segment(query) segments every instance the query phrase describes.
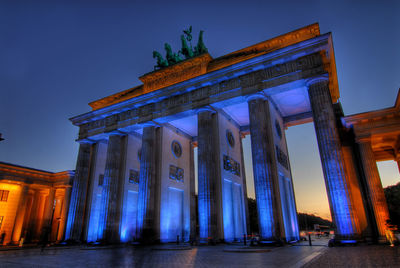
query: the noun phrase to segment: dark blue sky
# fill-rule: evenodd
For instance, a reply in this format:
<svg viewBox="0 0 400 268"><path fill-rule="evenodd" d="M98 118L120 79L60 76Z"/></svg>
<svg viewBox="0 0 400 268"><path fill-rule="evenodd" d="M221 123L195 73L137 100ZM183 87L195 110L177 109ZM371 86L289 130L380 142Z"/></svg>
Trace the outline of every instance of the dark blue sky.
<svg viewBox="0 0 400 268"><path fill-rule="evenodd" d="M78 145L74 142L78 131L67 118L90 111L89 102L139 84L138 77L152 70L155 63L152 57L152 50L163 51L163 44L168 41L176 51L180 48L179 36L184 28L193 25L196 41L198 30L205 30L204 40L212 56L216 57L316 22L320 25L321 33L332 32L333 36L342 106L347 115L392 106L400 86L400 1L177 1L10 1L0 0L0 7L0 131L5 139L0 144L0 160L52 171L74 169ZM304 140L310 136L310 144L315 144L315 136L311 125L287 130L294 176L305 167L312 172L310 176L319 176L320 165L317 151L308 163L303 152L311 149Z"/></svg>

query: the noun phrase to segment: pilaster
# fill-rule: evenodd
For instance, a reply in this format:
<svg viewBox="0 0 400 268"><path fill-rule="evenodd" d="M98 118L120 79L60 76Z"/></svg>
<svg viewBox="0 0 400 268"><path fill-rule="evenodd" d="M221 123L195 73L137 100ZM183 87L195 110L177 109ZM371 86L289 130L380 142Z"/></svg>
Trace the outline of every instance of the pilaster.
<svg viewBox="0 0 400 268"><path fill-rule="evenodd" d="M244 202L246 218L245 217L246 230L247 234L250 234L250 220L248 206L248 199L247 186L246 177L245 166L243 148L243 140L245 137L246 136L241 133L240 134L240 141L239 139L240 147L241 161L242 165L241 170L241 175L243 184Z"/></svg>
<svg viewBox="0 0 400 268"><path fill-rule="evenodd" d="M196 198L195 187L195 183L194 158L194 143L190 141L190 176L189 174L190 182L190 241L192 241L196 240Z"/></svg>

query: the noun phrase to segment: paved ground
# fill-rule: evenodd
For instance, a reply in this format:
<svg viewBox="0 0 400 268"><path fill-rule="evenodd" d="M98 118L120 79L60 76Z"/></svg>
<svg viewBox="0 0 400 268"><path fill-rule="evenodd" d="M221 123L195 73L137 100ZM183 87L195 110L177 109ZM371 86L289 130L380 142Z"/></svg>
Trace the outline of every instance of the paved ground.
<svg viewBox="0 0 400 268"><path fill-rule="evenodd" d="M331 267L400 267L400 248L399 246L391 248L387 245L362 245L354 247L338 247L330 248L322 254L304 266L305 268L320 267L328 268Z"/></svg>
<svg viewBox="0 0 400 268"><path fill-rule="evenodd" d="M305 264L314 257L319 255L326 247L291 246L275 248L271 248L269 251L264 248L259 251L247 252L240 253L236 252L228 252L225 250L239 249L242 247L236 246L217 245L219 246L196 247L188 250L166 250L147 248L140 249L131 247L101 249L91 250L84 248L56 249L46 249L42 254L38 248L34 249L29 249L6 251L0 252L0 267L113 267L222 267L300 267Z"/></svg>
<svg viewBox="0 0 400 268"><path fill-rule="evenodd" d="M314 238L312 247L308 246L308 240L298 245L272 248L249 249L239 245L225 245L193 247L177 247L173 245L141 248L137 248L130 246L115 248L108 247L100 248L77 247L65 248L46 248L43 253L37 248L17 250L0 251L0 267L124 267L227 267L231 268L240 267L336 267L400 267L400 247L378 246L337 247L328 249L326 239L320 239Z"/></svg>

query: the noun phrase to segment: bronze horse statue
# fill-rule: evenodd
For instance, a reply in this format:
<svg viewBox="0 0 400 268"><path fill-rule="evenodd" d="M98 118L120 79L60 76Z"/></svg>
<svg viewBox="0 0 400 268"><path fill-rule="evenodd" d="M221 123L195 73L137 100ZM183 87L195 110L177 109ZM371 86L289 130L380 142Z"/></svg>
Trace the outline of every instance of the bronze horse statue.
<svg viewBox="0 0 400 268"><path fill-rule="evenodd" d="M160 53L156 51L153 51L153 58L157 58L157 64L154 69L160 68L159 69L169 66L173 65L182 61L180 54L181 54L186 58L184 59L189 59L202 54L209 52L205 45L203 41L203 35L204 31L200 30L197 44L193 49L191 44L192 36L192 26L188 29L183 31L184 35L180 35L182 47L177 53L173 53L171 46L167 43L165 43L164 47L166 51L166 59L164 59ZM189 48L188 41L190 45Z"/></svg>
<svg viewBox="0 0 400 268"><path fill-rule="evenodd" d="M154 68L154 69L167 67L168 66L168 62L164 59L160 53L156 51L153 51L153 58L157 58L157 64Z"/></svg>
<svg viewBox="0 0 400 268"><path fill-rule="evenodd" d="M166 58L168 62L168 65L172 65L177 63L183 60L178 56L178 54L172 52L172 50L171 46L167 43L165 43L165 47L164 45L167 55L166 53Z"/></svg>
<svg viewBox="0 0 400 268"><path fill-rule="evenodd" d="M203 35L204 31L202 29L199 34L198 42L195 48L194 49L194 53L196 56L201 54L209 52L208 51L208 50L205 45L203 41Z"/></svg>
<svg viewBox="0 0 400 268"><path fill-rule="evenodd" d="M184 55L186 59L192 58L194 55L194 54L191 48L189 48L188 43L187 45L186 39L184 35L181 35L182 48L179 52L183 55Z"/></svg>

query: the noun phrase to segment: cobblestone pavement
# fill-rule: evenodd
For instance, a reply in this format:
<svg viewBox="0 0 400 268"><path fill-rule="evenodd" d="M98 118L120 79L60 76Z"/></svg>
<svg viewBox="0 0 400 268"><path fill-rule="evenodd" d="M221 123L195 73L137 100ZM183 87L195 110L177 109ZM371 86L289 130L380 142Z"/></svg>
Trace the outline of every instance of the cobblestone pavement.
<svg viewBox="0 0 400 268"><path fill-rule="evenodd" d="M326 268L333 267L400 267L400 247L390 247L387 245L360 245L355 247L348 246L346 247L338 247L330 248L322 254L305 265L304 268L322 267Z"/></svg>
<svg viewBox="0 0 400 268"><path fill-rule="evenodd" d="M94 249L82 248L57 249L47 248L42 254L39 248L18 250L4 251L0 252L0 267L109 267L177 267L181 268L186 267L227 267L231 268L240 267L301 267L313 258L321 254L329 248L318 246L313 247L305 246L289 246L273 248L269 251L264 248L262 250L253 252L227 252L226 250L238 249L242 248L238 246L217 245L219 246L209 246L197 247L187 250L160 250L160 248L136 248L132 247L114 248L98 248Z"/></svg>

